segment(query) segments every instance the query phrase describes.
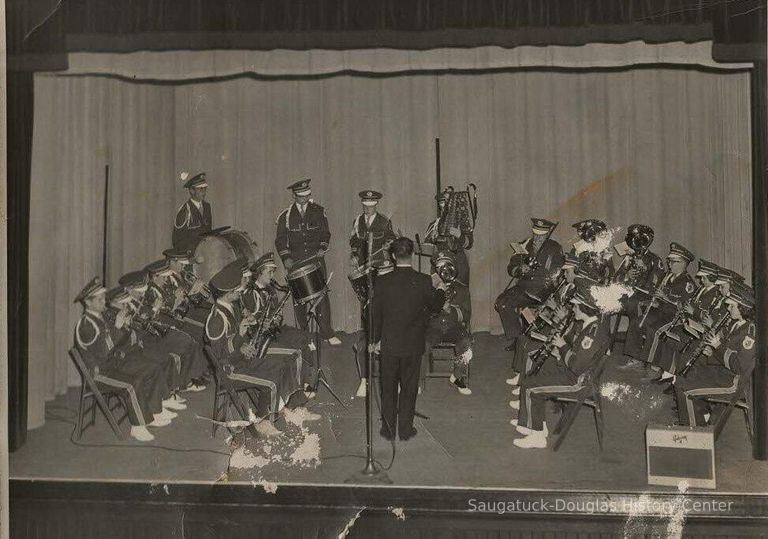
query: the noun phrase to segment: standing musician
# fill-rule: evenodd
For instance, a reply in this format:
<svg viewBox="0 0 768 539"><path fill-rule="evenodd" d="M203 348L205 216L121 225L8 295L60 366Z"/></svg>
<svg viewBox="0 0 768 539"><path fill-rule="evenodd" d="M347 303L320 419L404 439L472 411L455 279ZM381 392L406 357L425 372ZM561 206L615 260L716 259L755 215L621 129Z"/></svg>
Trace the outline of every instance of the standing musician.
<svg viewBox="0 0 768 539"><path fill-rule="evenodd" d="M302 379L305 383L304 390L309 392L309 381L314 379L315 374L310 345L313 337L305 331L283 324L282 308L283 302L278 297L278 292L282 291L286 296L282 299L286 300L290 293L278 285L274 279L277 264L273 252L268 252L255 261L250 268L253 277L249 282L240 298L245 316L249 316L257 322L251 329L254 334L254 343L259 351L264 354L285 355L294 355L301 359L302 369Z"/></svg>
<svg viewBox="0 0 768 539"><path fill-rule="evenodd" d="M294 203L279 215L276 222L277 227L275 245L279 255L287 272L298 269L307 264L315 262L320 266L323 278L327 279L327 271L324 256L329 247L330 233L324 208L311 200L310 178L293 183L287 188L293 192ZM338 345L342 342L335 336L332 325L330 301L326 293L317 307L317 320L321 337L332 345ZM297 324L303 330L308 329L307 306L294 302L294 308Z"/></svg>
<svg viewBox="0 0 768 539"><path fill-rule="evenodd" d="M452 227L447 230L447 235L441 234L441 229L446 224L442 222L451 216L446 215L446 207L452 194L452 189L446 189L436 196L440 213L437 218L430 223L425 234L425 242L434 245L434 252L443 251L449 251L454 254L457 273L456 279L465 285L470 292L470 268L466 252L472 247L474 240L473 232L465 231L457 227Z"/></svg>
<svg viewBox="0 0 768 539"><path fill-rule="evenodd" d="M363 212L355 218L350 238L351 258L354 266L363 266L370 262L373 266L378 265L385 260L388 260L390 256L386 245L396 238L393 230L391 220L377 211L378 204L383 195L377 191L368 190L358 193L362 204ZM373 233L373 259L369 261L368 244L368 233Z"/></svg>
<svg viewBox="0 0 768 539"><path fill-rule="evenodd" d="M576 229L579 239L572 247L571 253L576 255L579 260L579 268L583 274L600 284L606 284L610 281L613 274L612 257L609 244L610 239L606 223L598 219L588 219L576 223L571 226Z"/></svg>
<svg viewBox="0 0 768 539"><path fill-rule="evenodd" d="M507 340L513 341L524 332L520 314L523 308L540 305L551 292L554 287L553 282L563 263L564 258L562 246L550 237L556 226L553 222L539 218L532 218L532 236L519 243L524 252L517 252L512 255L507 266L507 271L511 278L509 285L496 300L495 309L499 314ZM509 352L515 348L512 341L505 349Z"/></svg>
<svg viewBox="0 0 768 539"><path fill-rule="evenodd" d="M139 339L162 355L170 354L179 359L180 367L172 387L172 390L201 391L206 388L201 378L207 368L202 346L189 335L162 321L160 315L164 302L161 288L163 280L158 274L166 272L158 261L142 271L131 272L119 278L119 283L132 298L129 304L132 312L132 317L139 327L137 331ZM150 274L152 281L150 285Z"/></svg>
<svg viewBox="0 0 768 539"><path fill-rule="evenodd" d="M754 291L740 282L733 285L725 301L728 311L730 323L718 332L707 335L700 353L705 358L700 358L685 376L678 376L674 386L680 425L705 426L711 413L708 405L703 399L707 397L727 399L738 393L741 398L751 399L751 379L756 359L756 350L755 346L756 330L754 319Z"/></svg>
<svg viewBox="0 0 768 539"><path fill-rule="evenodd" d="M694 278L698 281L699 287L695 294L685 306L682 314L672 323L662 326L656 331L651 347L648 361L653 364L658 365L662 372L676 374L683 365L680 360L683 353L694 345L707 329L711 328L713 324L712 309L721 297L720 289L715 283L718 272L718 266L704 259L699 259L697 272Z"/></svg>
<svg viewBox="0 0 768 539"><path fill-rule="evenodd" d="M647 300L639 302L636 323L631 323L628 329L625 346L625 353L631 357L645 362L649 360L654 335L657 330L674 319L678 309L682 309L695 292L696 287L693 279L687 271L687 267L695 257L688 249L676 242L672 242L667 260L668 271L651 297ZM672 374L662 373L657 381L670 378Z"/></svg>
<svg viewBox="0 0 768 539"><path fill-rule="evenodd" d="M106 290L101 284L100 278L96 277L90 281L76 297L74 302L82 304L83 312L75 328L74 343L97 386L104 391L115 391L121 394L126 405L131 426L130 436L139 441L150 441L155 438L146 426L160 427L168 425L173 414L164 411L163 400L171 392L168 383L170 370L174 368L172 360L161 364L145 357L140 346L120 338L114 324L105 320L106 300Z"/></svg>
<svg viewBox="0 0 768 539"><path fill-rule="evenodd" d="M454 344L454 359L451 374L449 380L463 396L472 394L468 384L469 364L473 356L471 345L472 340L467 323L471 313L471 307L468 287L462 283L458 282L455 277L455 258L451 251L437 253L433 258L432 262L433 270L432 274L433 286L446 290L446 297L441 311L432 316L428 321L425 339L425 349L421 365L421 380L426 377L430 351L434 345L443 342Z"/></svg>
<svg viewBox="0 0 768 539"><path fill-rule="evenodd" d="M561 335L555 335L549 351L550 357L539 372L525 378L521 386L521 396L518 419L511 422L519 433L526 437L513 440L513 444L522 448L546 448L548 431L545 419L545 405L549 398L573 396L584 389L586 375L607 350L610 339L608 319L604 320L589 293L580 288L576 292L571 300L573 307L573 321Z"/></svg>
<svg viewBox="0 0 768 539"><path fill-rule="evenodd" d="M413 241L401 236L392 242L391 251L396 260L396 270L377 278L372 302L373 334L369 343L369 353L380 351L381 412L383 421L380 433L385 439L392 440L397 433L401 440L408 440L417 434L413 424L417 394L421 359L424 352L426 326L430 314L439 311L445 300L444 292L433 288L429 277L416 271L411 267L413 252Z"/></svg>
<svg viewBox="0 0 768 539"><path fill-rule="evenodd" d="M206 179L206 174L202 172L185 181L184 186L189 192L190 198L177 210L172 237L173 247L184 250L192 250L196 246L201 235L208 233L212 230L212 215L211 206L205 199L208 185ZM181 178L186 179L185 172Z"/></svg>
<svg viewBox="0 0 768 539"><path fill-rule="evenodd" d="M229 264L219 271L211 280L210 285L216 299L206 322L206 341L210 347L213 361L217 361L228 378L235 382L243 382L261 387L268 396L268 403L264 410L260 409L260 415L275 415L286 406L290 408L301 406L308 400L302 392L301 367L301 358L280 356L255 357L255 347L248 338L249 321L244 317L239 299L243 291L242 285L245 274L243 270L243 260L239 259ZM264 420L256 423L256 428L265 435L279 434L271 420ZM307 413L311 420L319 419L319 415Z"/></svg>

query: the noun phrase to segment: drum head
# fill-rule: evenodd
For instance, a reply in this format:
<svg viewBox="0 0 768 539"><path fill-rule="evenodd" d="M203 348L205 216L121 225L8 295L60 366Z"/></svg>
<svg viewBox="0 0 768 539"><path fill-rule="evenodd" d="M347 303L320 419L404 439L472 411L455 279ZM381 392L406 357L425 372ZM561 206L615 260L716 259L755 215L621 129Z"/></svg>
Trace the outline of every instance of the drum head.
<svg viewBox="0 0 768 539"><path fill-rule="evenodd" d="M194 252L196 258L202 261L194 265L194 274L205 282L209 282L212 277L228 264L241 257L247 258L250 264L255 261L254 245L247 233L231 229L219 234L202 237Z"/></svg>
<svg viewBox="0 0 768 539"><path fill-rule="evenodd" d="M302 277L312 273L318 270L319 266L314 262L312 263L306 264L290 272L286 278L290 280Z"/></svg>

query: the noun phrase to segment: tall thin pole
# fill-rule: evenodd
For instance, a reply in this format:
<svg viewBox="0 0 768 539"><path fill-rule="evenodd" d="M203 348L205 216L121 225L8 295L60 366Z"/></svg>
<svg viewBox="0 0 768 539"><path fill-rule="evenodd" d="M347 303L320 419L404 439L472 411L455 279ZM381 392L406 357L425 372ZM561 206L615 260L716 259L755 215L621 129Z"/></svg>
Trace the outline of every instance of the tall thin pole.
<svg viewBox="0 0 768 539"><path fill-rule="evenodd" d="M440 213L439 201L438 199L441 192L441 168L440 145L440 141L439 137L435 139L435 157L436 163L435 162L436 171L436 208L437 214L439 217Z"/></svg>
<svg viewBox="0 0 768 539"><path fill-rule="evenodd" d="M109 193L109 167L108 163L105 167L105 182L103 208L103 227L102 272L102 282L107 283L107 255L108 241Z"/></svg>
<svg viewBox="0 0 768 539"><path fill-rule="evenodd" d="M374 292L373 271L372 266L368 272L367 278L368 286L367 309L367 336L366 343L368 344L366 357L367 361L366 386L366 422L367 442L366 451L366 465L364 473L370 474L374 474L378 472L374 461L373 452L373 408L372 404L373 392L372 378L373 372L373 353L370 346L373 341L373 318L372 313ZM367 241L367 253L373 253L373 233L369 231ZM370 266L373 262L369 260L365 263Z"/></svg>

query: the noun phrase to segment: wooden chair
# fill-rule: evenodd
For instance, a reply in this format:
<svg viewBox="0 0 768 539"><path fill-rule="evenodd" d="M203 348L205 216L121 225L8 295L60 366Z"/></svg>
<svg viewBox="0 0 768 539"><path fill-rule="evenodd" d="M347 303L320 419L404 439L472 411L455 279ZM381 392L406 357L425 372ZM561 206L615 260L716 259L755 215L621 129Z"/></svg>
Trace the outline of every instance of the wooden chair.
<svg viewBox="0 0 768 539"><path fill-rule="evenodd" d="M751 383L739 383L737 390L733 394L720 397L712 396L704 396L700 399L710 404L717 405L721 410L714 421L712 422L715 442L718 439L727 421L734 409L738 409L742 410L748 435L751 443L753 438L753 427ZM747 379L751 382L751 372Z"/></svg>
<svg viewBox="0 0 768 539"><path fill-rule="evenodd" d="M614 320L611 321L611 329L610 333L611 339L610 345L608 349L613 352L617 344L622 344L622 355L623 353L623 347L626 342L627 331L619 333L619 329L623 320L626 319L629 325L629 316L622 313L613 314Z"/></svg>
<svg viewBox="0 0 768 539"><path fill-rule="evenodd" d="M240 397L240 392L245 392L251 402L256 406L258 401L258 393L261 388L257 385L231 380L226 374L216 355L209 345L204 345L204 351L213 370L215 385L212 419L216 421L225 421L231 407L234 407L239 417L245 421L249 421L249 413ZM259 436L254 425L249 425L248 430L254 436ZM212 427L212 438L216 435L218 426L215 422Z"/></svg>
<svg viewBox="0 0 768 539"><path fill-rule="evenodd" d="M563 406L563 412L552 433L558 435L553 445L553 451L557 451L565 440L566 436L583 406L592 409L598 444L601 452L603 448L604 421L602 400L600 392L602 375L607 362L610 343L597 350L595 355L596 359L592 366L585 374L582 388L573 395L568 397L552 397L552 401Z"/></svg>
<svg viewBox="0 0 768 539"><path fill-rule="evenodd" d="M75 365L81 377L81 387L75 436L78 441L87 427L95 424L96 416L96 408L98 407L107 420L114 434L121 440L125 440L126 436L121 430L119 425L129 416L121 395L116 390L101 390L92 375L81 354L77 348L73 347L69 350L69 354ZM124 413L118 420L114 414L121 407ZM84 416L90 412L91 418L88 424L84 423ZM112 405L113 399L117 403Z"/></svg>

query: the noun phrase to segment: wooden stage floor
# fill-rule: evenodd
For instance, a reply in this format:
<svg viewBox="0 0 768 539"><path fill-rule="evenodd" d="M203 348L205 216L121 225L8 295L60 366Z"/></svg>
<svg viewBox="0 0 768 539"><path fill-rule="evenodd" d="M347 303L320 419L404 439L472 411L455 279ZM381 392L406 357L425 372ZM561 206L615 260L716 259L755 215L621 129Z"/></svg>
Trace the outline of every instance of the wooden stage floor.
<svg viewBox="0 0 768 539"><path fill-rule="evenodd" d="M619 370L611 361L604 377L606 436L604 453L599 453L591 414L583 411L557 454L548 449L519 449L511 443L517 435L508 420L514 415L508 404L511 388L503 382L508 375L509 353L503 351L504 338L481 333L476 336L471 382L472 396L462 396L444 379L431 379L417 402L417 410L430 419L417 419L418 436L405 443L398 442L389 475L395 487L444 487L643 492L673 492L677 489L647 486L645 473L644 428L649 423L670 423L674 418L669 408L673 398L662 394L661 387L642 381L648 374L639 369ZM351 351L354 335L344 335L341 347L323 346L324 363L329 379L348 407L344 409L323 389L310 408L322 415L321 421L304 424L304 428L283 424L285 432L277 441L246 440L244 452L241 437L236 436L234 446L227 443L228 434L221 429L215 439L210 437L210 422L195 416L211 416L212 390L187 395L190 405L169 427L153 429L157 438L150 444L116 441L102 417L84 435L79 446L69 442L77 401L76 389L48 404L46 425L28 433L27 444L10 456L11 478L110 481L137 481L158 483L213 482L279 484L341 484L364 464L364 400L353 398L358 382ZM741 414L733 413L716 447L718 493L765 493L768 489L768 462L754 461ZM391 461L392 445L378 436L379 420L375 421L375 457L386 465ZM319 461L311 459L319 443Z"/></svg>

